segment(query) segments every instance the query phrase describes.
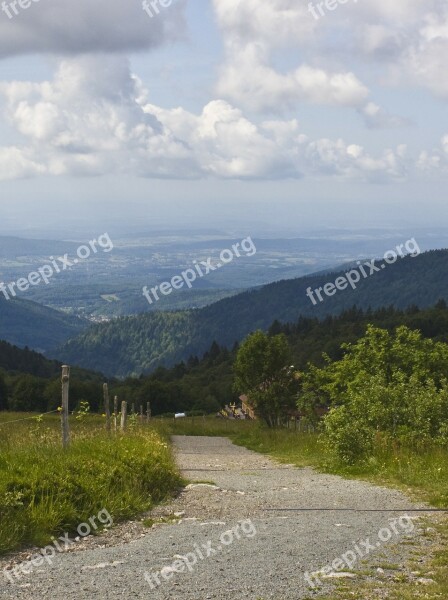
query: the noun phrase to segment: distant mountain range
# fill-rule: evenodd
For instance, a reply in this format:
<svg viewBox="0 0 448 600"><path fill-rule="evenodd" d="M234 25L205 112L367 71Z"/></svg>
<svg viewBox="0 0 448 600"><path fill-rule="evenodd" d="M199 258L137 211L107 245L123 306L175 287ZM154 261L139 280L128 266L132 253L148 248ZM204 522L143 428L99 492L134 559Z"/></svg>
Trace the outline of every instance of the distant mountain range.
<svg viewBox="0 0 448 600"><path fill-rule="evenodd" d="M382 266L378 261L371 275L369 267L362 262L366 275L361 275L356 291L351 288L335 292L333 287L331 296L325 296L323 287L345 276L345 271L326 273L278 282L222 300L202 309L174 312L159 312L123 318L91 327L66 343L54 354L62 360L119 377L153 371L158 365L170 366L193 355L200 355L208 349L213 341L230 347L256 329L267 329L275 319L283 323L296 321L300 316L319 317L338 314L354 305L363 308L377 308L390 305L400 308L416 305L422 308L432 306L440 299L448 299L448 250L436 250L414 257L400 258L395 264ZM317 292L313 294L315 305L306 291L319 289L324 301L319 301Z"/></svg>

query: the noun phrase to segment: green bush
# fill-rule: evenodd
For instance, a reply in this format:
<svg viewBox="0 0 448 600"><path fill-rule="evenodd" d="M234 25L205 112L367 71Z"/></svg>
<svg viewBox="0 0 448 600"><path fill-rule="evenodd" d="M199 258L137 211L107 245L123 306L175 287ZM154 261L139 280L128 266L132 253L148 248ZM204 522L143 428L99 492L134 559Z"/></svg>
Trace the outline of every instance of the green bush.
<svg viewBox="0 0 448 600"><path fill-rule="evenodd" d="M376 436L381 433L392 439L415 446L431 443L448 446L448 345L424 339L416 332L400 326L394 334L370 326L365 337L356 343L345 347L346 354L341 361L330 363L323 369L311 369L304 380L304 396L308 405L313 397L315 403L322 402L323 396L333 406L324 421L327 447L341 462L351 464L366 459L371 455Z"/></svg>

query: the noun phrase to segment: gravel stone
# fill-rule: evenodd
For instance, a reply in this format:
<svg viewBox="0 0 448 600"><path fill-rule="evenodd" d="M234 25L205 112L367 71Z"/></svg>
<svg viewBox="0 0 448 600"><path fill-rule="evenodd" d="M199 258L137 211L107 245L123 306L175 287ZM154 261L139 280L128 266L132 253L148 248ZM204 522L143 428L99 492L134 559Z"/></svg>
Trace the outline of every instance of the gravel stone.
<svg viewBox="0 0 448 600"><path fill-rule="evenodd" d="M84 539L67 551L56 555L51 565L45 563L13 584L0 575L0 598L31 600L49 598L53 600L129 599L180 600L297 600L316 595L304 578L304 574L320 570L353 548L353 543L368 538L378 541L378 532L388 526L390 520L401 516L409 509L422 507L413 504L400 492L366 483L318 473L312 469L280 464L261 455L234 445L226 438L174 436L173 440L179 466L184 476L193 482L168 504L154 508L148 516L155 520L170 516L173 522L145 527L141 519L112 527L109 531ZM378 554L372 552L368 560L377 561L379 553L384 561L391 543L394 560L401 562L410 548L400 544L400 537L394 536L389 544L378 545ZM175 561L202 548L204 559L197 558L197 564L184 572L173 572ZM36 552L32 549L6 558L0 564L0 568L13 565ZM145 574L159 573L161 584L152 586L145 579ZM391 512L339 512L335 509L372 509ZM221 534L239 526L239 540L233 533L233 542L228 544L230 537ZM244 534L250 531L247 519L257 528L254 538ZM303 512L268 509L327 509ZM322 592L331 590L331 581L324 581ZM210 545L217 552L206 558L206 550ZM168 580L160 575L163 568ZM194 485L194 481L211 483ZM355 568L362 569L361 560Z"/></svg>

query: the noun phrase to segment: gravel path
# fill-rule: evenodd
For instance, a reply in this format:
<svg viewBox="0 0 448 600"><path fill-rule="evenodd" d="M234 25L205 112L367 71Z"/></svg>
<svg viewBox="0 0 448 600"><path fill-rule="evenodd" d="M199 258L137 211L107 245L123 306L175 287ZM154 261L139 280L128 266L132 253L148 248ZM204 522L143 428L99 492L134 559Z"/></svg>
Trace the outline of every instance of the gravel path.
<svg viewBox="0 0 448 600"><path fill-rule="evenodd" d="M269 600L299 600L315 594L303 574L319 570L350 551L349 560L356 554L354 542L370 539L369 558L378 562L395 554L394 561L398 563L410 546L399 543L411 535L408 520L395 521L413 506L406 497L396 491L277 463L261 455L236 446L224 438L194 437L174 437L179 466L188 480L204 482L190 485L169 505L158 507L151 513L152 519L176 515L177 522L146 527L139 521L118 526L99 536L89 536L69 551L57 554L51 564L36 567L13 584L0 576L0 597L14 599L84 599L153 598L157 600ZM271 510L279 508L332 509L323 511L290 512ZM363 512L335 510L335 509L372 509L386 512ZM379 540L380 529L384 538L391 536L389 544ZM325 589L332 581L320 577ZM363 568L360 559L354 565L354 570ZM358 551L365 553L364 545L358 543Z"/></svg>

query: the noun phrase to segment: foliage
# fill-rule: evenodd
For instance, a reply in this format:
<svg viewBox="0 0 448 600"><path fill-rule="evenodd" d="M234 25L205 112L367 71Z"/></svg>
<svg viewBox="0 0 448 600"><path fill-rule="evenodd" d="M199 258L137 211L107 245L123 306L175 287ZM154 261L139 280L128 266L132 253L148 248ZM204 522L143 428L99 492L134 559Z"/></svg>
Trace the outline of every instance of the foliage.
<svg viewBox="0 0 448 600"><path fill-rule="evenodd" d="M6 300L2 295L0 299L0 338L19 347L28 347L42 352L52 350L69 339L79 334L89 326L88 321L80 319L27 300L19 299Z"/></svg>
<svg viewBox="0 0 448 600"><path fill-rule="evenodd" d="M89 403L85 401L81 401L78 409L75 414L75 417L77 421L82 421L89 415L90 411L90 407Z"/></svg>
<svg viewBox="0 0 448 600"><path fill-rule="evenodd" d="M239 349L234 366L235 376L235 388L248 396L258 415L271 427L278 424L288 410L294 406L294 394L296 383L294 368L291 364L291 352L286 337L282 334L275 336L269 336L261 331L257 331L246 339Z"/></svg>
<svg viewBox="0 0 448 600"><path fill-rule="evenodd" d="M0 373L0 411L5 410L8 408L8 387L6 383L5 377Z"/></svg>
<svg viewBox="0 0 448 600"><path fill-rule="evenodd" d="M215 339L220 346L232 347L257 329L268 330L274 320L284 323L294 323L299 315L314 322L350 309L355 303L365 311L391 305L403 310L412 305L424 308L435 304L439 298L448 298L448 280L446 269L448 250L428 252L414 258L405 258L362 281L356 290L345 290L314 306L306 295L307 288L317 289L343 275L345 271L321 274L277 282L224 299L198 310L167 312L158 311L115 320L93 326L60 348L58 356L69 363L96 369L110 376L123 377L151 372L159 366L169 367L187 359L191 355L201 356ZM339 350L337 337L332 337L331 320L327 330L320 328L321 337L312 337L310 348L302 348L300 355L307 354L306 360L320 359L324 338L329 354ZM439 324L433 321L434 335L448 332L446 315Z"/></svg>
<svg viewBox="0 0 448 600"><path fill-rule="evenodd" d="M305 378L302 388L300 409L306 411L310 420L316 422L315 406L329 402L329 396L317 374L324 374L321 368L328 364L323 355L334 361L340 361L347 350L344 341L353 344L363 336L369 323L390 331L403 324L412 329L419 329L424 337L444 342L448 342L448 312L445 302L440 302L435 308L420 310L412 307L404 311L386 307L375 311L353 308L336 317L327 317L323 320L301 317L296 323L284 324L274 322L269 331L270 335L283 333L287 338L292 350L292 362L300 372L314 371L314 376ZM122 400L135 403L138 411L141 404L146 412L147 401L151 402L154 415L170 412L180 412L196 410L215 412L216 405L210 402L210 398L215 398L220 407L238 400L238 394L234 392L234 375L232 369L238 346L230 351L214 342L202 358L192 356L169 369L161 367L149 375L117 381L110 380L111 399L115 394ZM41 394L35 395L36 405L27 402L28 410L55 410L60 404L60 364L56 362L56 369L50 361L32 352L31 367L33 374L45 380L45 388ZM70 389L70 411L76 410L81 400L89 401L92 412L99 412L102 401L102 384L106 378L91 371L84 371L72 366ZM17 372L26 367L29 354L24 350L0 344L0 366L5 365L4 379L8 388L7 395L10 403L16 387L24 375ZM55 373L48 379L46 366ZM32 364L39 365L38 356L44 362L35 370ZM8 354L15 358L8 361Z"/></svg>
<svg viewBox="0 0 448 600"><path fill-rule="evenodd" d="M317 404L325 395L332 408L324 423L328 443L332 450L343 462L352 463L371 455L377 433L381 432L397 439L425 443L432 439L448 446L448 345L423 338L420 333L401 326L393 333L369 325L366 335L355 344L344 345L345 355L341 361L329 362L323 369L312 369L305 375L304 396L308 404L313 396Z"/></svg>

